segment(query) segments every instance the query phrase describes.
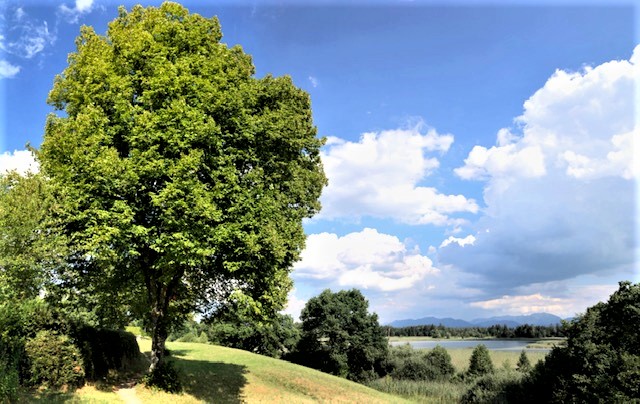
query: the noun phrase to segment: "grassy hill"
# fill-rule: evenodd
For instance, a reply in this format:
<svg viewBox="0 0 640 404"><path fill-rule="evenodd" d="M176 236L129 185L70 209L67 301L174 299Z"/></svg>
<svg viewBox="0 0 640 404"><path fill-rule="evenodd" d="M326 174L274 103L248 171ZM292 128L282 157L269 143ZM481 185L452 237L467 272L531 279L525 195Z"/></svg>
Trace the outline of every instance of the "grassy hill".
<svg viewBox="0 0 640 404"><path fill-rule="evenodd" d="M183 376L184 393L177 395L151 390L139 384L125 396L116 392L116 387L108 386L100 388L88 386L71 394L62 394L40 397L41 402L62 402L95 403L116 402L169 403L173 404L190 403L239 403L243 402L256 403L284 402L289 403L322 402L365 403L393 403L409 402L399 397L385 394L353 382L284 361L250 353L245 351L205 344L172 342L167 345L172 353L172 358ZM141 340L141 351L150 351L150 340ZM25 402L37 401L38 397L31 396ZM135 391L135 400L130 398Z"/></svg>

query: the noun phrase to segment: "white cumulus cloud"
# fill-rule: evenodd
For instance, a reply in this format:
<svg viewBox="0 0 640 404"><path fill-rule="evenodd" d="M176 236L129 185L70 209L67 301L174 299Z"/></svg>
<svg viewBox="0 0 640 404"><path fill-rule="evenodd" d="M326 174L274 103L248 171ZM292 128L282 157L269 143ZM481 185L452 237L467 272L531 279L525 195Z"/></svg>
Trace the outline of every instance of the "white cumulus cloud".
<svg viewBox="0 0 640 404"><path fill-rule="evenodd" d="M445 240L441 243L440 247L444 247L452 243L455 243L462 247L466 245L473 245L476 239L473 235L469 235L463 238L457 238L453 236L451 236Z"/></svg>
<svg viewBox="0 0 640 404"><path fill-rule="evenodd" d="M11 78L18 74L20 70L20 66L15 66L5 60L0 60L0 78Z"/></svg>
<svg viewBox="0 0 640 404"><path fill-rule="evenodd" d="M635 234L638 218L634 179L639 179L637 160L634 166L634 141L640 137L635 114L635 84L640 82L640 50L639 46L631 59L609 62L577 72L556 71L543 86L524 103L524 113L515 120L522 133L516 135L508 128L497 133L497 145L488 147L478 145L471 150L463 166L454 171L463 179L485 180L483 216L475 223L476 239L474 243L463 248L458 242L443 243L439 252L439 265L451 264L470 274L482 277L484 290L510 295L514 288L535 283L570 279L588 274L605 275L617 274L620 279L631 278L638 246ZM539 298L532 293L529 299Z"/></svg>
<svg viewBox="0 0 640 404"><path fill-rule="evenodd" d="M294 321L298 321L302 310L306 304L306 300L301 299L296 296L296 289L294 288L289 292L288 297L287 304L285 308L281 313L291 315Z"/></svg>
<svg viewBox="0 0 640 404"><path fill-rule="evenodd" d="M59 8L61 14L66 18L68 23L77 23L80 17L84 14L88 13L92 10L94 1L92 0L76 0L73 7L69 7L63 3Z"/></svg>
<svg viewBox="0 0 640 404"><path fill-rule="evenodd" d="M27 150L16 150L13 152L5 152L0 155L0 175L5 172L15 170L20 174L24 174L28 172L36 173L39 169L39 165L35 160L32 153Z"/></svg>
<svg viewBox="0 0 640 404"><path fill-rule="evenodd" d="M323 210L318 217L323 219L372 217L383 218L392 218L405 224L424 224L447 225L457 221L451 215L461 212L477 212L478 207L475 201L462 195L449 195L441 193L434 187L422 185L423 181L440 165L436 154L446 152L454 141L453 136L448 134L442 135L432 129L423 134L421 130L421 124L414 128L364 133L357 143L330 137L321 156L329 182L322 196Z"/></svg>
<svg viewBox="0 0 640 404"><path fill-rule="evenodd" d="M326 284L345 288L352 287L382 291L396 291L410 288L430 274L439 273L429 258L420 254L419 250L410 248L395 236L380 233L374 229L367 228L359 232L351 233L341 237L332 233L313 234L308 237L301 261L295 265L294 278L301 279L314 279Z"/></svg>

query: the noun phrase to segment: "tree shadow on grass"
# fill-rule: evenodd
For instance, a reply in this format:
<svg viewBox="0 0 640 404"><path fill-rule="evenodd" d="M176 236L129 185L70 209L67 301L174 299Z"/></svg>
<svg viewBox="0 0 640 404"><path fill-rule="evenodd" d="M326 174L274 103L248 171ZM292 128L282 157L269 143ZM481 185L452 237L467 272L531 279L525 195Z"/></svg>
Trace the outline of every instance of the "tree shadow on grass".
<svg viewBox="0 0 640 404"><path fill-rule="evenodd" d="M239 403L244 402L242 395L242 390L247 382L245 375L247 373L246 366L219 362L214 362L179 358L173 357L172 359L179 370L183 386L184 392L206 402L215 403Z"/></svg>

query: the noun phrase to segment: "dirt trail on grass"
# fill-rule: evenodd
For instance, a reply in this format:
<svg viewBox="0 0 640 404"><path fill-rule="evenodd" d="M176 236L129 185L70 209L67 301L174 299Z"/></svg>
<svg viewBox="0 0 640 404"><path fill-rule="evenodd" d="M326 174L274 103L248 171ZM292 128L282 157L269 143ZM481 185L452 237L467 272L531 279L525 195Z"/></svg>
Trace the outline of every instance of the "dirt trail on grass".
<svg viewBox="0 0 640 404"><path fill-rule="evenodd" d="M116 392L119 397L127 404L142 404L142 402L136 395L135 388L131 387L129 388L119 388Z"/></svg>

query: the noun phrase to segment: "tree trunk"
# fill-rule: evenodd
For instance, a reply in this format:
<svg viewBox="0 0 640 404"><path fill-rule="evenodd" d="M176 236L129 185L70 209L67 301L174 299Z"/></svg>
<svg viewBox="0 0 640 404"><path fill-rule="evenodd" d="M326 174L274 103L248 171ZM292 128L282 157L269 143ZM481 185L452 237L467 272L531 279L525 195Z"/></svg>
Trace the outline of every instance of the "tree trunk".
<svg viewBox="0 0 640 404"><path fill-rule="evenodd" d="M165 353L165 345L168 335L170 320L168 311L170 302L174 295L182 275L182 272L178 272L167 285L161 282L147 279L148 291L148 296L151 309L150 315L151 319L152 347L151 345L151 363L148 371L152 373L163 364Z"/></svg>
<svg viewBox="0 0 640 404"><path fill-rule="evenodd" d="M157 307L162 305L160 303L153 306L151 313L152 327L151 363L148 371L152 373L164 363L165 345L168 334L166 311L163 307Z"/></svg>

